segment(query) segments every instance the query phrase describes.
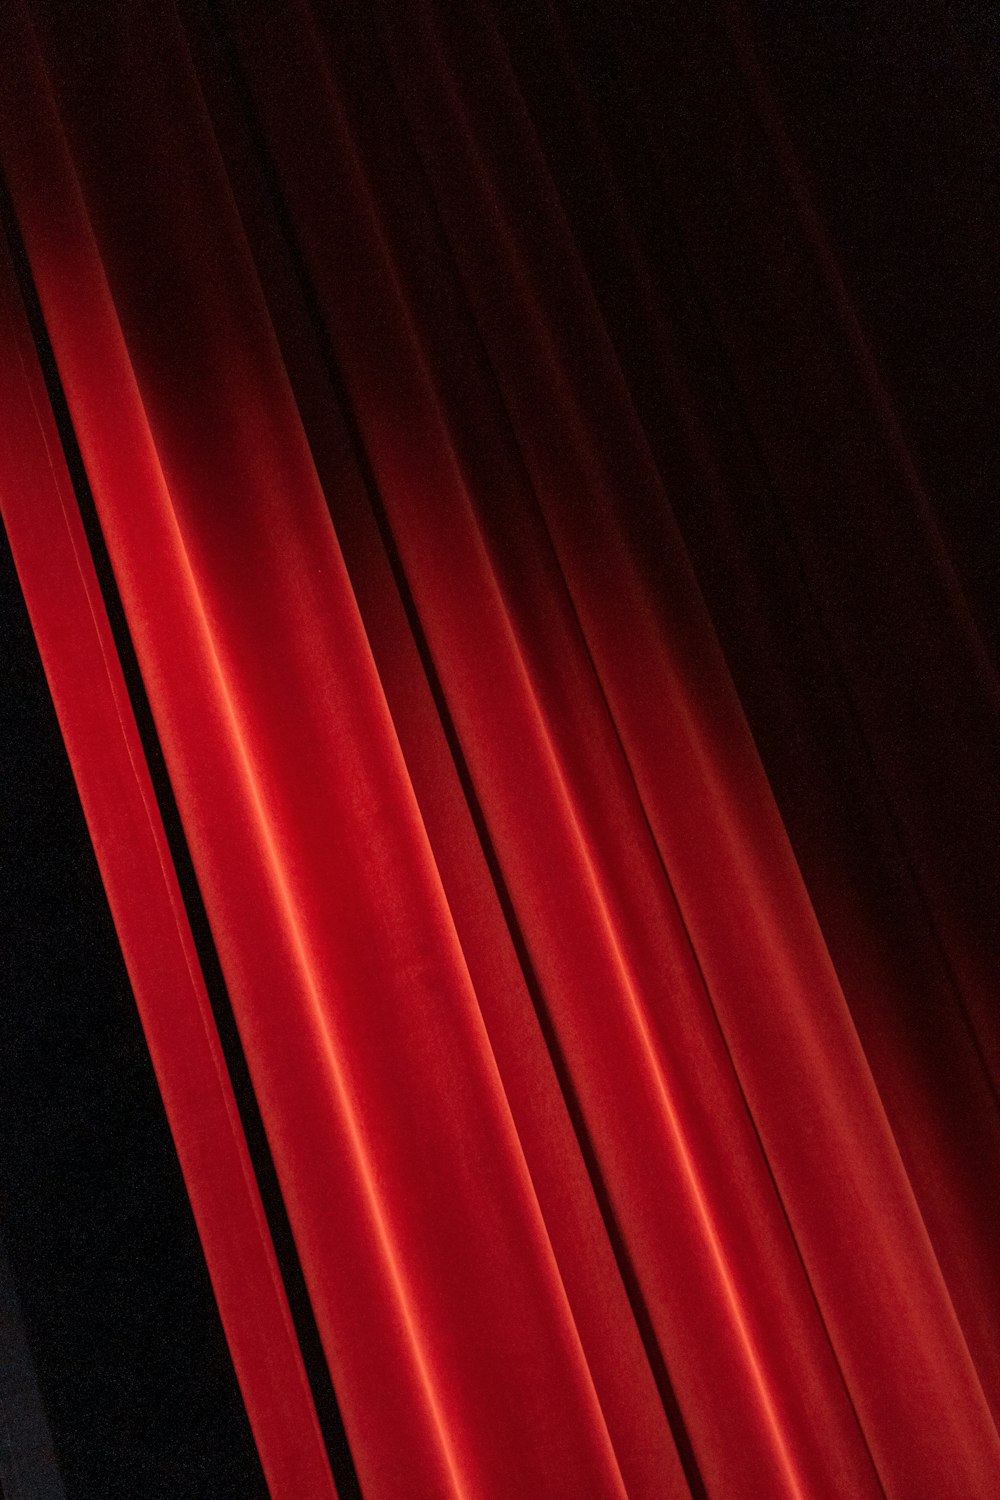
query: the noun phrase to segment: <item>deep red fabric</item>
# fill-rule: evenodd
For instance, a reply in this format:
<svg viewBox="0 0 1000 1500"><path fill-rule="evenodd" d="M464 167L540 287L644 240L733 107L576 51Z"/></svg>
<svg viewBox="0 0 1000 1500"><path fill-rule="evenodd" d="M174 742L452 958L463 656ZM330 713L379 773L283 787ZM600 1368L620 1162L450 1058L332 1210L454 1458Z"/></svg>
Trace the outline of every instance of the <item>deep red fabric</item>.
<svg viewBox="0 0 1000 1500"><path fill-rule="evenodd" d="M989 1500L998 1479L996 856L999 690L960 520L941 521L946 451L905 379L890 319L873 333L839 236L836 183L814 186L807 155L821 137L787 60L796 47L763 10L434 0L350 5L138 1L123 7L11 4L2 17L0 150L4 171L211 924L365 1497L798 1497ZM275 1500L331 1495L332 1481L123 679L14 280L4 263L0 502L146 1029L252 1425ZM928 5L925 26L968 91L953 33Z"/></svg>

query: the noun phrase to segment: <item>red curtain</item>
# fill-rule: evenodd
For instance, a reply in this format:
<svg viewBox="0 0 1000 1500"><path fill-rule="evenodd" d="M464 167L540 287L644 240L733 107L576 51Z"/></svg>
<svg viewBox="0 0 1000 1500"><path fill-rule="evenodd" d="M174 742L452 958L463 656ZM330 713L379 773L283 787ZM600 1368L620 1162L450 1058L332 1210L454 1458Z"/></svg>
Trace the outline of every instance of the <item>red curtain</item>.
<svg viewBox="0 0 1000 1500"><path fill-rule="evenodd" d="M968 32L931 0L874 39L871 19L784 21L760 7L495 0L62 4L10 2L0 21L0 152L10 202L2 268L0 504L122 943L254 1433L275 1500L362 1492L365 1497L988 1500L1000 1486L996 938L999 689L990 644L990 407L972 377L985 364L995 206L985 186L996 130ZM330 1463L212 1005L156 766L161 752L280 1183L351 1452ZM906 238L889 251L878 165L897 174ZM908 302L870 272L876 255L914 266ZM854 143L830 165L841 121Z"/></svg>

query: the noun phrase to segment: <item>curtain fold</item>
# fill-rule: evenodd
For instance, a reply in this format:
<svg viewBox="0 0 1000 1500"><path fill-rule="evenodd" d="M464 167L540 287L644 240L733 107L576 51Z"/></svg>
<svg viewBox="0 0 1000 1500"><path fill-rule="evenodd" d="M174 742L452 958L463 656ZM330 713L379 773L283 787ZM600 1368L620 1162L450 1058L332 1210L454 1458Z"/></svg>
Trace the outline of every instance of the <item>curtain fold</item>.
<svg viewBox="0 0 1000 1500"><path fill-rule="evenodd" d="M307 0L62 6L38 2L4 13L0 153L24 265L4 264L0 502L155 1063L251 1422L273 1496L634 1497L989 1497L1000 1469L997 1427L996 677L930 488L779 97L765 16L748 8L435 0L333 6ZM326 1453L274 1248L91 550L97 521L219 958L350 1447L350 1461Z"/></svg>

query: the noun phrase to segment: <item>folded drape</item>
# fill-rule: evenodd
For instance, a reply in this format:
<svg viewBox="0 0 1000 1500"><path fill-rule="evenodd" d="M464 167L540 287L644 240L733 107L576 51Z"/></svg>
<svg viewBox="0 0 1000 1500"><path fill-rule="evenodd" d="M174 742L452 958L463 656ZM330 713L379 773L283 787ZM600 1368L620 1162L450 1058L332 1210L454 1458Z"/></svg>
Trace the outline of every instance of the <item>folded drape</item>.
<svg viewBox="0 0 1000 1500"><path fill-rule="evenodd" d="M24 306L32 286L80 454L230 997L364 1496L984 1497L1000 1467L997 1426L995 885L997 680L749 19L733 8L675 7L663 16L446 0L341 7L246 0L214 9L144 0L129 7L12 5L4 17L0 152L26 265L4 264L4 427L0 503L114 913L262 1460L275 1497L333 1494L330 1468L97 573ZM644 133L641 163L605 112L610 97ZM617 60L617 77L594 77L594 55Z"/></svg>

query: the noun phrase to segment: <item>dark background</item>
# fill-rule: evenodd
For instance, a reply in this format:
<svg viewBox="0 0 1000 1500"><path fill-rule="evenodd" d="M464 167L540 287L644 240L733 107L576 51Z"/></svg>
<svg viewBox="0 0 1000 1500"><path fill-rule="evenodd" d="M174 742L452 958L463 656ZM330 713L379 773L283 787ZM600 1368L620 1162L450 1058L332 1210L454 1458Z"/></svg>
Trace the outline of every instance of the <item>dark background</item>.
<svg viewBox="0 0 1000 1500"><path fill-rule="evenodd" d="M0 1067L0 1227L68 1500L153 1500L182 1497L265 1496L266 1490L103 887L7 543L0 531L0 915L0 992L4 999Z"/></svg>

